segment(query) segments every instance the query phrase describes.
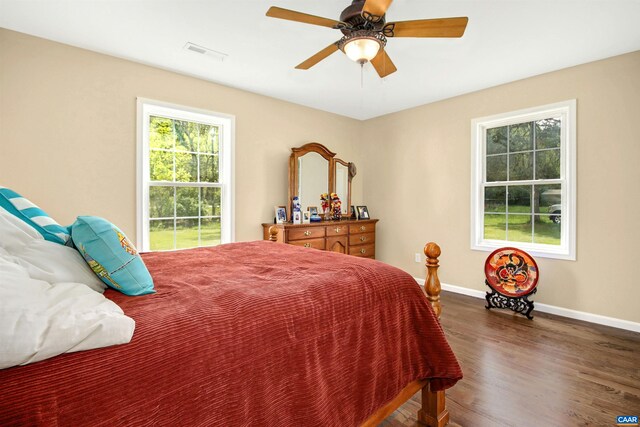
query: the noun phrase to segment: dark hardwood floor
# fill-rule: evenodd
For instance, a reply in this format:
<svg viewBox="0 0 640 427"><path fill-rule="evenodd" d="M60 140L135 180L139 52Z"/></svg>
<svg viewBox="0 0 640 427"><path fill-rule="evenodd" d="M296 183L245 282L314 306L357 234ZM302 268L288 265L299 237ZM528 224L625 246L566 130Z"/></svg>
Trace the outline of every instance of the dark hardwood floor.
<svg viewBox="0 0 640 427"><path fill-rule="evenodd" d="M464 377L455 387L447 391L447 403L451 416L450 426L478 427L513 426L555 427L560 426L615 426L617 415L640 415L640 334L533 311L534 321L505 310L486 310L482 299L442 292L443 312L441 321L449 342L462 366ZM417 394L380 425L387 427L416 425L416 412L420 408Z"/></svg>

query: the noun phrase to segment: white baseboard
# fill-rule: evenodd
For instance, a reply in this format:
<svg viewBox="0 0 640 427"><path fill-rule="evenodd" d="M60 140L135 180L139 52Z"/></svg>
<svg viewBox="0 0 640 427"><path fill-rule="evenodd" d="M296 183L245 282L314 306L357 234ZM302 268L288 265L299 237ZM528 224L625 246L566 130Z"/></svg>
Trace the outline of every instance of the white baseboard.
<svg viewBox="0 0 640 427"><path fill-rule="evenodd" d="M636 332L640 332L640 323L579 311L551 305L535 302L535 310L564 317L612 327ZM462 287L449 284L441 283L441 288L446 291L482 299L485 299L486 292ZM414 278L421 286L424 286L425 279Z"/></svg>

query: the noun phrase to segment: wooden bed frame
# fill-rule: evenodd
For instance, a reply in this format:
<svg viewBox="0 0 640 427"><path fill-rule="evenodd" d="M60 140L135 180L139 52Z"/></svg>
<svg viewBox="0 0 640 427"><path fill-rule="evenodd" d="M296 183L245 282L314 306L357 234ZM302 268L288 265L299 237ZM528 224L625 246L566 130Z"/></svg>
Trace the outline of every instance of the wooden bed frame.
<svg viewBox="0 0 640 427"><path fill-rule="evenodd" d="M375 427L418 392L422 389L422 406L418 413L418 424L432 427L443 427L449 423L449 413L446 408L445 391L430 392L428 380L417 380L408 384L395 398L379 409L363 423L361 427ZM437 272L439 266L438 259L441 254L441 249L436 243L430 242L425 245L424 250L426 257L426 278L424 286L427 298L430 302L439 320L441 311L440 297L441 287ZM269 229L269 241L277 242L278 228L272 225Z"/></svg>

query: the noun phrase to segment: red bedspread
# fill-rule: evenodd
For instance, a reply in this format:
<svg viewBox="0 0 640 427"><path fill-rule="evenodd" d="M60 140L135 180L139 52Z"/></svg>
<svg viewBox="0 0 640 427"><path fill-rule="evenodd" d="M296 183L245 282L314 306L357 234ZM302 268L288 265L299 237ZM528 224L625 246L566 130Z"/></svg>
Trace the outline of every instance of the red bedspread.
<svg viewBox="0 0 640 427"><path fill-rule="evenodd" d="M159 293L132 298L110 290L104 293L136 321L136 331L130 344L63 355L30 365L0 370L0 425L101 426L139 425L240 426L357 426L412 381L431 377L436 390L452 386L461 376L461 370L421 289L408 274L380 262L268 242L252 242L173 252L143 254Z"/></svg>

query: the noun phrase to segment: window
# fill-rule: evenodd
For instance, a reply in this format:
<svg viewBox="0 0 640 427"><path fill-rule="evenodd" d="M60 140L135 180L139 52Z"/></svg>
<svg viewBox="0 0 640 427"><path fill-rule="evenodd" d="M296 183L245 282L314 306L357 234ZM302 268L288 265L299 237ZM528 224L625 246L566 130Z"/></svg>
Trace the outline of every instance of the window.
<svg viewBox="0 0 640 427"><path fill-rule="evenodd" d="M472 189L471 248L481 250L490 250L505 246L516 246L538 256L575 260L575 234L576 214L575 191L575 99L557 104L472 120Z"/></svg>
<svg viewBox="0 0 640 427"><path fill-rule="evenodd" d="M168 250L217 245L233 241L233 190L232 179L234 119L230 116L142 99L138 100L138 245L143 251Z"/></svg>

